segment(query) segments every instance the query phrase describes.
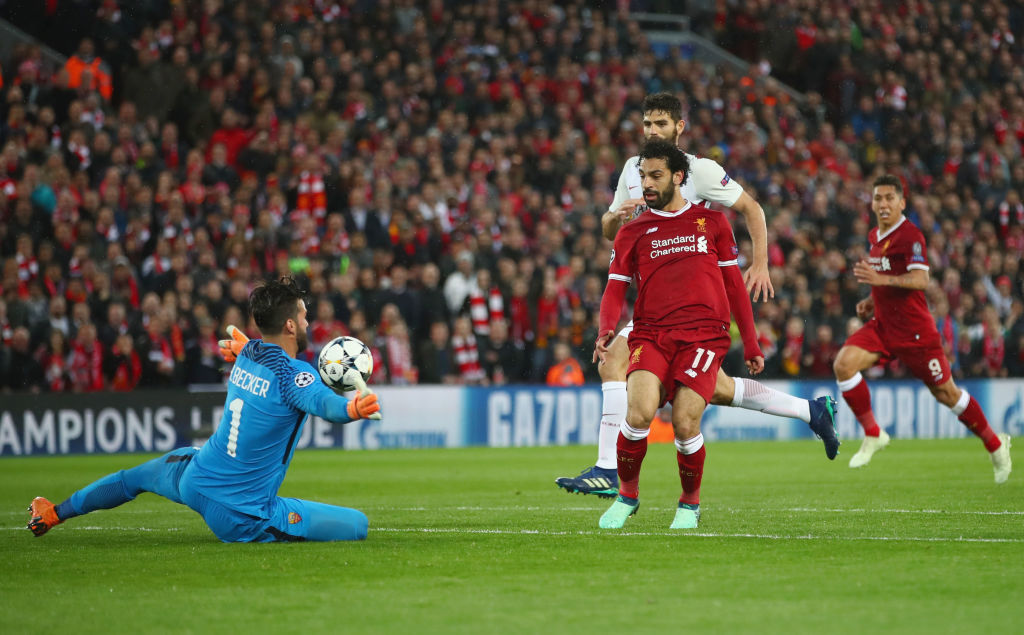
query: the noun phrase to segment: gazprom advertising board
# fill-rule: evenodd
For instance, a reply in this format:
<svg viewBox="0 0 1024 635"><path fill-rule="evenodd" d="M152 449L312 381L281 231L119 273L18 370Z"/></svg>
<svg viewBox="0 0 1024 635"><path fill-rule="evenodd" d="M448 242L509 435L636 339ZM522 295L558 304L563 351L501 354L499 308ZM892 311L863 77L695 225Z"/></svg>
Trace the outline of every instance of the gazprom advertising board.
<svg viewBox="0 0 1024 635"><path fill-rule="evenodd" d="M303 427L299 448L383 449L479 446L510 447L596 443L601 412L600 385L571 388L519 385L493 388L445 386L378 387L384 418L380 421L367 420L338 425L313 417ZM0 457L129 452L164 452L176 447L201 444L217 426L223 411L225 393L166 390L87 394L5 395L0 399ZM937 403L925 386L916 381L871 381L872 404L878 424L896 438L958 438L969 434L949 409ZM712 406L706 412L701 426L708 441L743 440L776 440L808 438L812 435L804 422L736 408ZM960 384L978 399L995 431L1024 436L1024 379L968 380ZM807 399L829 394L839 398L834 381L768 381L769 386ZM841 398L838 425L842 440L862 437L860 427Z"/></svg>

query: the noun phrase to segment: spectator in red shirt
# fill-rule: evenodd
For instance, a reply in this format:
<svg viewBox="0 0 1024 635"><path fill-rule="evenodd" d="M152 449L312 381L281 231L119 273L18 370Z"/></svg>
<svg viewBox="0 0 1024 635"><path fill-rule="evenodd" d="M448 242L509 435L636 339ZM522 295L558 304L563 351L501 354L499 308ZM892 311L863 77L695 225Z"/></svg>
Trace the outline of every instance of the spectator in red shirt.
<svg viewBox="0 0 1024 635"><path fill-rule="evenodd" d="M104 373L111 390L124 392L133 390L140 382L142 375L142 362L135 348L132 337L126 333L118 335L111 350L104 363Z"/></svg>
<svg viewBox="0 0 1024 635"><path fill-rule="evenodd" d="M103 347L97 339L96 328L93 324L89 323L81 326L73 343L68 371L71 379L71 390L75 392L96 392L104 389L103 365L104 357Z"/></svg>

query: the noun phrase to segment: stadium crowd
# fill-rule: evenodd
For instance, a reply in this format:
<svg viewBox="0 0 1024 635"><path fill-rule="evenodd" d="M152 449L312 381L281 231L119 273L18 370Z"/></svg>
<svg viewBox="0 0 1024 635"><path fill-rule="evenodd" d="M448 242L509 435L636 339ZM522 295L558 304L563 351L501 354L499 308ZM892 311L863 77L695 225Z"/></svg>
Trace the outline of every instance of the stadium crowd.
<svg viewBox="0 0 1024 635"><path fill-rule="evenodd" d="M908 216L927 236L932 282L928 296L957 376L1024 375L1024 314L1020 260L1024 247L1024 77L1019 6L1007 0L977 3L848 1L719 2L699 27L752 64L747 74L701 65L680 48L658 56L627 8L576 1L487 3L346 0L62 1L6 3L0 14L69 55L66 67L47 74L38 46L18 45L3 63L0 121L0 389L46 391L119 390L223 381L217 341L232 322L254 334L245 303L255 283L268 276L293 275L310 291L311 352L339 333L355 335L372 346L376 383L580 383L597 375L589 362L611 249L598 227L622 166L642 142L640 103L649 92L672 90L689 106L683 148L718 160L766 209L774 300L754 306L769 377L831 377L831 359L858 323L853 305L867 294L850 272L866 251L871 179L885 171L900 175L908 192ZM733 218L745 262L751 245L741 218ZM806 92L806 99L790 99L778 79ZM743 366L738 350L725 368L735 374Z"/></svg>

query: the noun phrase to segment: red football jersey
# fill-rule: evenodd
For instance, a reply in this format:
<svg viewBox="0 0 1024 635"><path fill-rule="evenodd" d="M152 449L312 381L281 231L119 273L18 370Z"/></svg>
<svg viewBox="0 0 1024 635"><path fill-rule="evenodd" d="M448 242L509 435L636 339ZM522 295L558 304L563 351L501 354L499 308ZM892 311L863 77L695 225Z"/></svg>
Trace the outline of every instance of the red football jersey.
<svg viewBox="0 0 1024 635"><path fill-rule="evenodd" d="M874 315L879 324L881 336L887 341L909 344L939 337L934 320L928 308L924 291L888 286L872 286L871 293L875 306ZM870 251L868 260L871 267L882 275L895 276L904 274L913 269L928 270L927 253L924 237L918 228L904 217L884 234L880 235L877 226L869 232Z"/></svg>
<svg viewBox="0 0 1024 635"><path fill-rule="evenodd" d="M634 309L633 322L638 326L663 327L723 325L727 329L730 322L730 307L720 267L737 265L737 249L730 225L723 214L700 205L690 204L675 213L650 209L622 227L616 235L608 278L628 282L636 280L639 292Z"/></svg>

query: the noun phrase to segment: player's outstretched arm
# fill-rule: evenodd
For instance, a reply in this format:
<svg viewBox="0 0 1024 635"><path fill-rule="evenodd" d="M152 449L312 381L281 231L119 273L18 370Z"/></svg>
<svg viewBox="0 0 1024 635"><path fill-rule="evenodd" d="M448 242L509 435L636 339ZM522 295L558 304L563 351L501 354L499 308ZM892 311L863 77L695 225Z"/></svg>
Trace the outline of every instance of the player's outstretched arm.
<svg viewBox="0 0 1024 635"><path fill-rule="evenodd" d="M333 423L345 423L362 419L381 419L381 407L376 394L357 391L351 399L336 393L324 383L317 381L296 382L296 386L302 384L302 388L290 388L284 392L285 401L302 411L322 418ZM313 375L307 371L300 375Z"/></svg>
<svg viewBox="0 0 1024 635"><path fill-rule="evenodd" d="M747 292L751 294L754 301L761 299L766 302L769 298L774 298L774 289L770 279L768 267L767 242L767 231L765 215L763 210L759 203L744 191L732 206L733 209L743 215L753 244L753 262L743 276Z"/></svg>
<svg viewBox="0 0 1024 635"><path fill-rule="evenodd" d="M759 373L764 369L764 358L759 346L750 299L748 295L738 265L720 267L729 301L732 314L739 328L744 347L744 356L748 369L753 376Z"/></svg>
<svg viewBox="0 0 1024 635"><path fill-rule="evenodd" d="M218 340L220 352L223 359L228 362L234 362L249 339L241 330L233 325L227 325L226 330L231 339Z"/></svg>

